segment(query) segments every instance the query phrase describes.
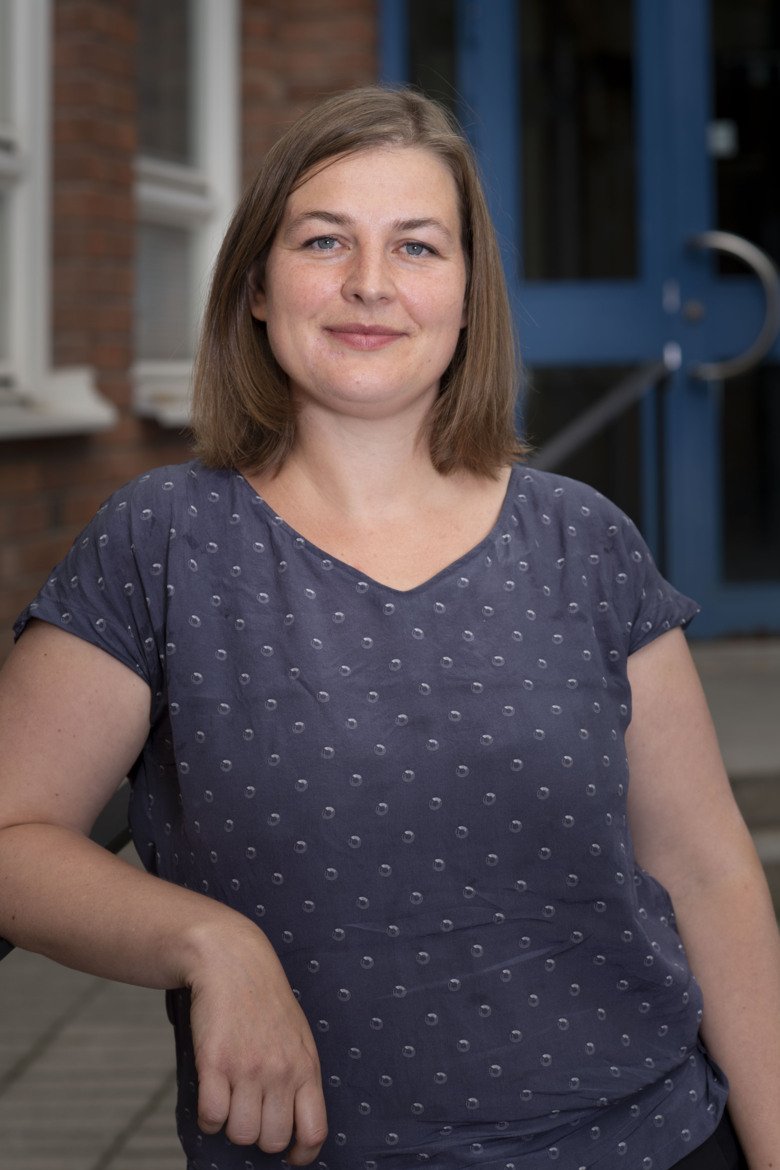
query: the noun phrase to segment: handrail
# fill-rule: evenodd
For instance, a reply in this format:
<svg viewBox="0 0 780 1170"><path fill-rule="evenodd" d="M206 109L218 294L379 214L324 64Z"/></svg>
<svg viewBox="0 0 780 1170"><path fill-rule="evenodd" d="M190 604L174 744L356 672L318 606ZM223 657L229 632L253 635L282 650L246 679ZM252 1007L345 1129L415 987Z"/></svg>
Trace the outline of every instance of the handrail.
<svg viewBox="0 0 780 1170"><path fill-rule="evenodd" d="M720 251L741 260L757 277L763 289L765 298L765 310L763 322L757 335L747 348L741 353L725 360L699 363L691 367L689 372L692 377L707 381L722 381L746 372L759 363L772 347L780 331L780 274L773 260L753 243L733 233L721 231L707 231L694 236L688 241L690 246L703 250L710 249Z"/></svg>
<svg viewBox="0 0 780 1170"><path fill-rule="evenodd" d="M558 432L553 438L528 459L529 466L541 470L549 470L556 467L631 406L637 402L670 372L679 367L680 361L679 351L676 346L666 346L663 359L645 365L635 370Z"/></svg>

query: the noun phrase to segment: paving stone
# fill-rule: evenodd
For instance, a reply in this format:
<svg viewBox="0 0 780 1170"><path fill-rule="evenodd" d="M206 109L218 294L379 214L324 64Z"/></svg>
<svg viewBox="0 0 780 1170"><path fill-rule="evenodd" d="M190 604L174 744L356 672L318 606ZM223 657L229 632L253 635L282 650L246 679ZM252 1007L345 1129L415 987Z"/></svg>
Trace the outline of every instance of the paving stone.
<svg viewBox="0 0 780 1170"><path fill-rule="evenodd" d="M0 1170L131 1170L145 1156L147 1170L183 1170L184 1158L176 1134L173 1113L174 1048L161 993L100 980L71 972L35 955L14 951L0 966L0 1030L4 1063L0 1067Z"/></svg>

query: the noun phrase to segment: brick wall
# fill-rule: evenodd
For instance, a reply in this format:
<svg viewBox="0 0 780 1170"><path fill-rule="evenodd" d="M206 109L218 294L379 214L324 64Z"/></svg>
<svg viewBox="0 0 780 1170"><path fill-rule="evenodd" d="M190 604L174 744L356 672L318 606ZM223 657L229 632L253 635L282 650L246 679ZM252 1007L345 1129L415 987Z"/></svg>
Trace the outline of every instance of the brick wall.
<svg viewBox="0 0 780 1170"><path fill-rule="evenodd" d="M375 81L378 67L377 0L244 0L242 25L243 113L243 159L245 181L250 180L260 159L282 129L324 95Z"/></svg>
<svg viewBox="0 0 780 1170"><path fill-rule="evenodd" d="M101 502L113 489L150 466L188 458L187 438L132 415L130 373L133 355L134 235L133 161L137 146L136 7L134 0L53 0L53 356L55 365L88 365L95 371L101 393L119 407L120 420L110 431L90 436L0 443L0 657L10 646L10 623ZM325 93L372 81L376 75L376 0L243 0L241 33L242 161L247 179L281 128Z"/></svg>

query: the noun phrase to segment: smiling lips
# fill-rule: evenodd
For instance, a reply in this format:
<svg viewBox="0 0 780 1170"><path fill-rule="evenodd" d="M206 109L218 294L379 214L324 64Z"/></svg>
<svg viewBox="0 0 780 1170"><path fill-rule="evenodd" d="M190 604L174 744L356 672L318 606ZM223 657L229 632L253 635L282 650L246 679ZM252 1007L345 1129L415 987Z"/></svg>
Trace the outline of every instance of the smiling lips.
<svg viewBox="0 0 780 1170"><path fill-rule="evenodd" d="M381 325L365 325L358 323L344 323L325 328L327 332L337 340L351 348L359 350L376 350L385 346L405 335L402 331Z"/></svg>

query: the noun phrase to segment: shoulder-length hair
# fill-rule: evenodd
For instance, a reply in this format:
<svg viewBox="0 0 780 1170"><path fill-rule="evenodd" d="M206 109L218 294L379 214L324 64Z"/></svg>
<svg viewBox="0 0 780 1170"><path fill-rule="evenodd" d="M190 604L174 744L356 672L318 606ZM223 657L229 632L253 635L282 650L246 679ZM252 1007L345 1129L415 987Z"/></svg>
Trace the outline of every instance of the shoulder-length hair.
<svg viewBox="0 0 780 1170"><path fill-rule="evenodd" d="M490 476L525 452L515 433L514 412L519 373L516 344L499 252L471 148L445 109L413 90L373 86L351 90L328 99L299 119L272 147L234 214L215 264L194 371L193 427L198 455L209 465L257 472L279 470L295 440L295 410L286 375L274 358L264 325L249 312L252 283L262 284L265 262L290 194L317 168L335 158L382 146L420 147L432 152L446 164L455 180L460 206L462 241L467 267L467 319L428 421L428 444L434 466L443 474L461 469Z"/></svg>

